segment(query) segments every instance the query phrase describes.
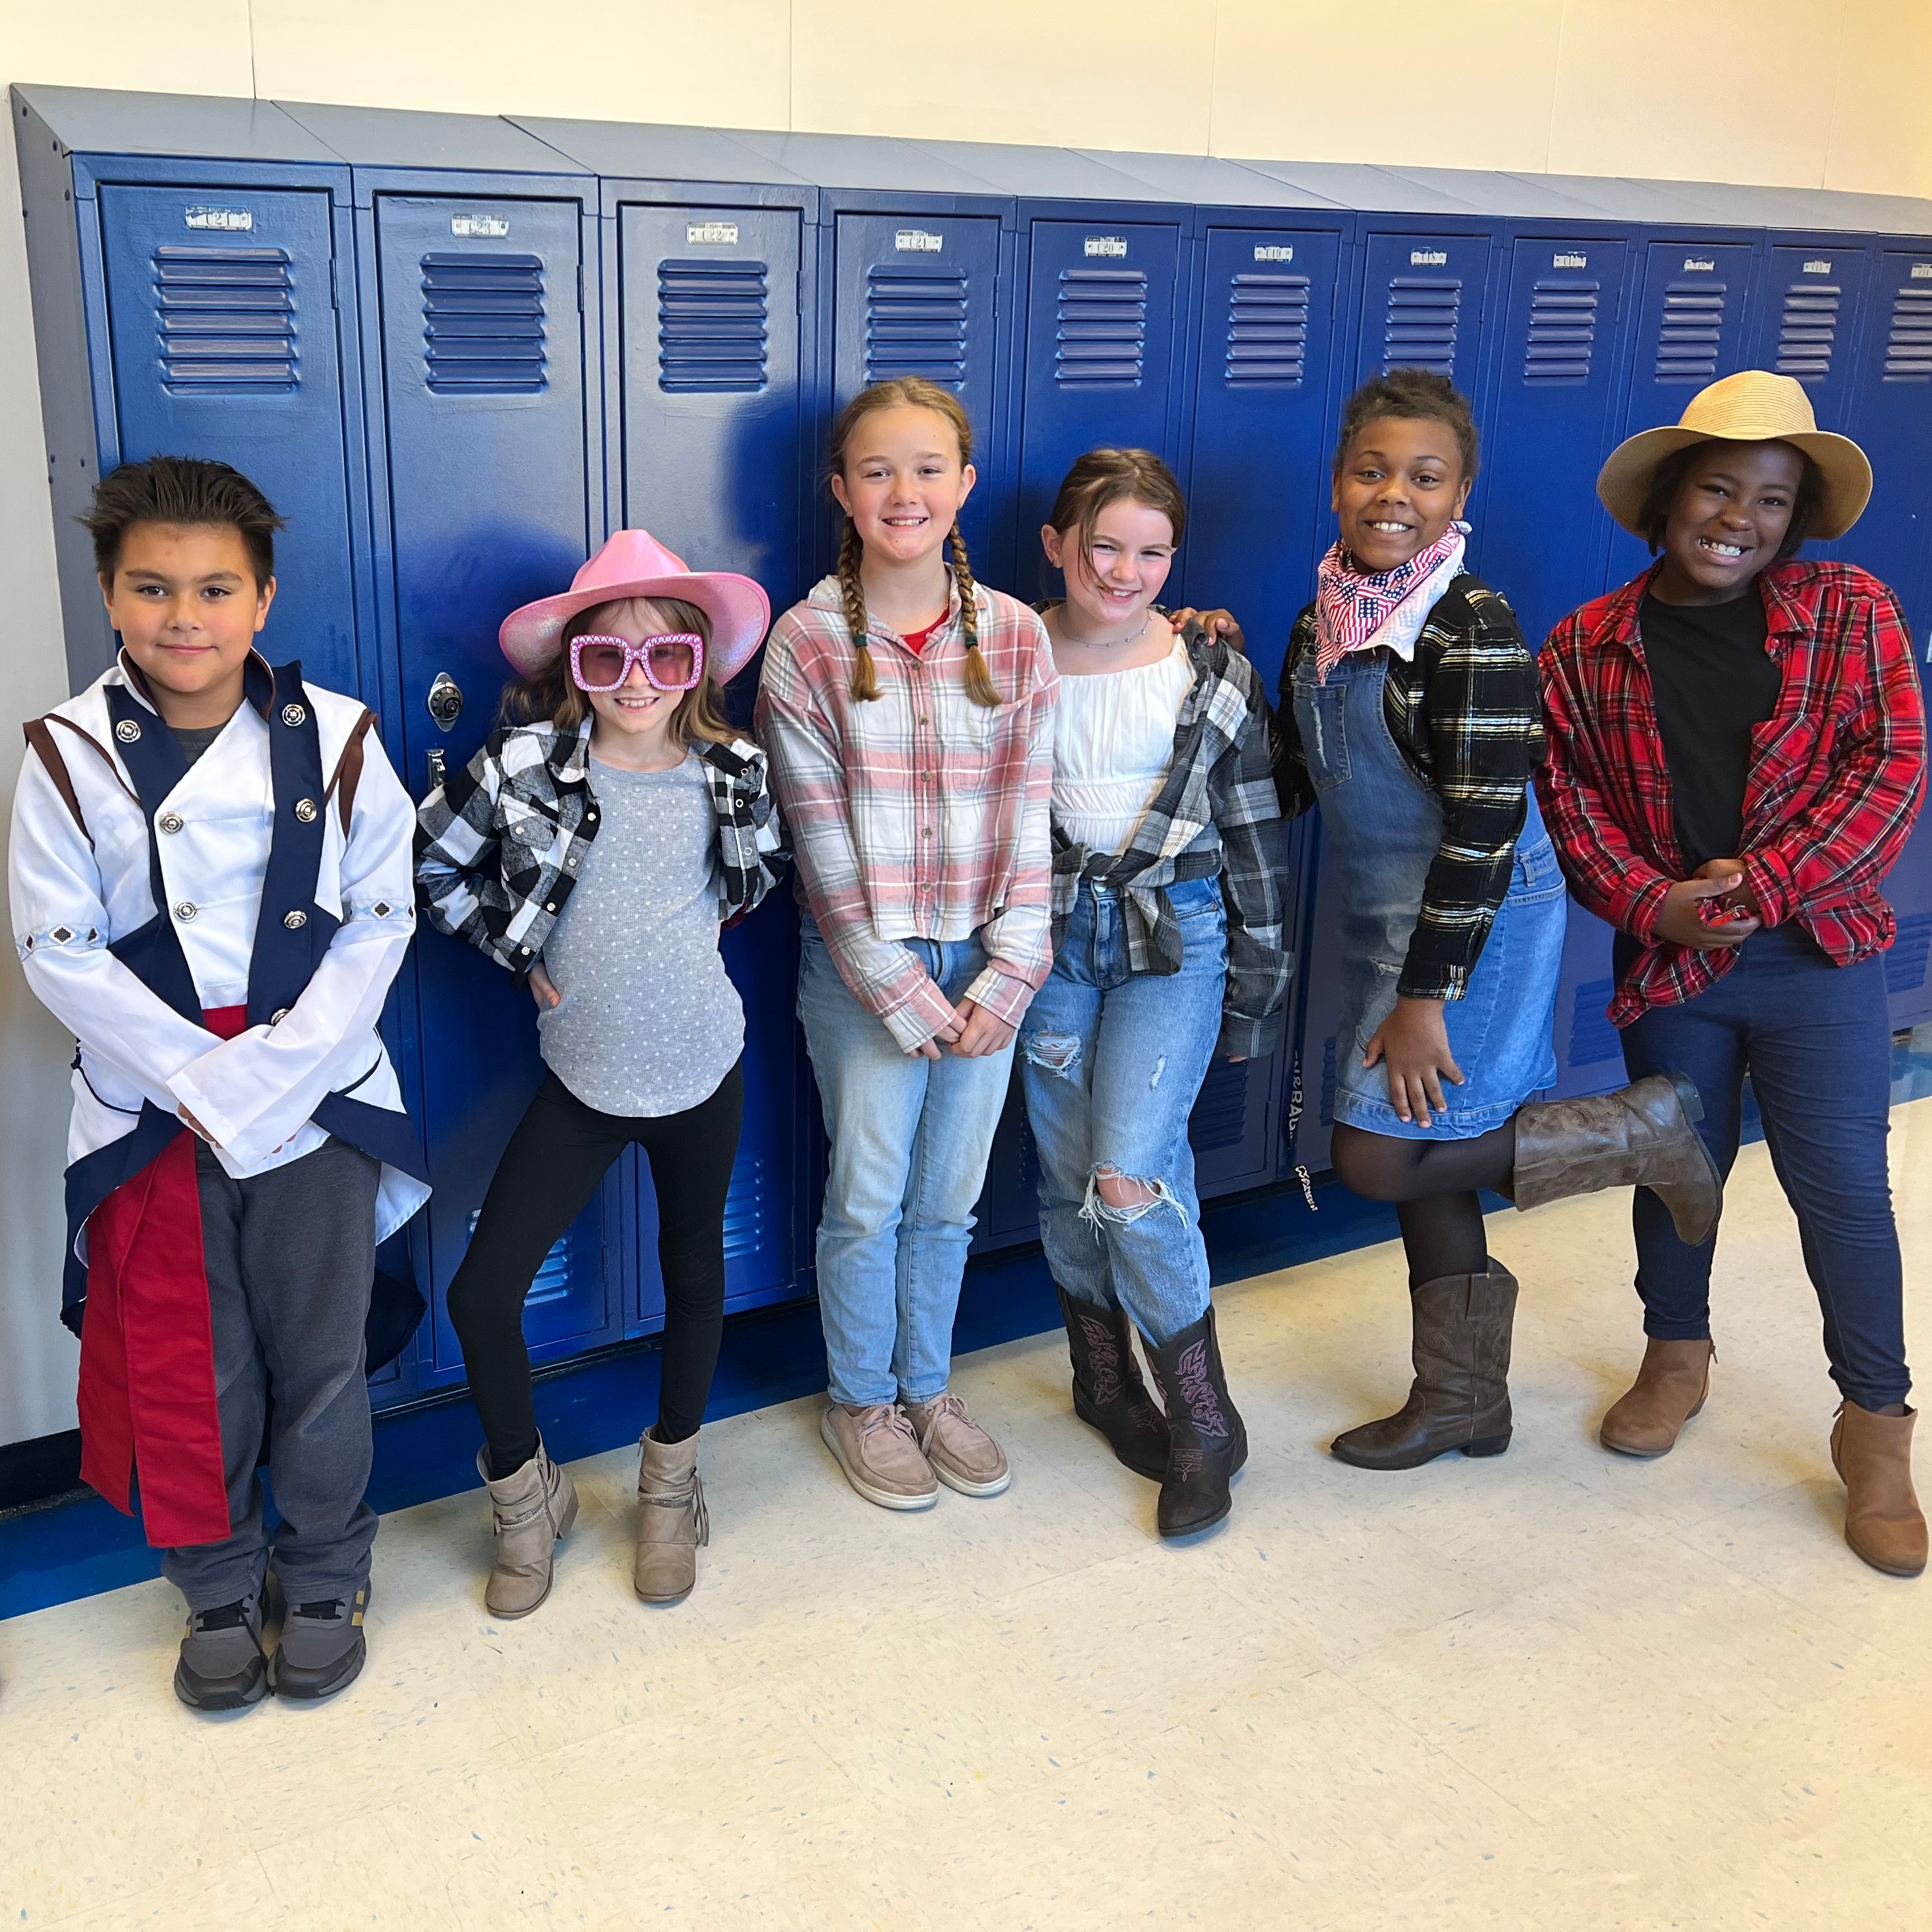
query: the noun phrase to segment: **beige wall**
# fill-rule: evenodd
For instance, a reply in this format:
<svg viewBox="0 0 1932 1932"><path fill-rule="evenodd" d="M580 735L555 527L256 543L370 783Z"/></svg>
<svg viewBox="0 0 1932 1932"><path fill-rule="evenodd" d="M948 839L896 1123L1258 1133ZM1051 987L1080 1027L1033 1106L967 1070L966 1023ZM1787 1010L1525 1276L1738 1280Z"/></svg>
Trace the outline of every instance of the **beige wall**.
<svg viewBox="0 0 1932 1932"><path fill-rule="evenodd" d="M888 42L880 11L854 0L0 0L0 86L20 81L494 112L508 112L1252 155L1822 186L1932 195L1932 0L1762 0L1740 14L1663 0L1385 0L1371 9L1304 0L995 0L904 16L910 31ZM0 952L0 1443L71 1426L74 1350L56 1324L67 1040L28 997L11 953ZM0 628L0 830L19 759L18 723L65 694L20 226L0 219L0 574L8 620ZM0 142L0 209L18 207L12 142ZM1355 23L1372 16L1378 35L1365 46Z"/></svg>

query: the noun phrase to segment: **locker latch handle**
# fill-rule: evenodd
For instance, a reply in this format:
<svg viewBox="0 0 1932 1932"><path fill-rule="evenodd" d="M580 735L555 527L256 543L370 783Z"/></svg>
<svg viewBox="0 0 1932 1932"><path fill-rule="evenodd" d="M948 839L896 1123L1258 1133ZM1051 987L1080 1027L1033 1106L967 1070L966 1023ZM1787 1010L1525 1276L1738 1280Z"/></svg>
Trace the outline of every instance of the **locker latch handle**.
<svg viewBox="0 0 1932 1932"><path fill-rule="evenodd" d="M429 790L433 792L441 788L445 782L446 770L445 754L440 748L428 750L425 757Z"/></svg>

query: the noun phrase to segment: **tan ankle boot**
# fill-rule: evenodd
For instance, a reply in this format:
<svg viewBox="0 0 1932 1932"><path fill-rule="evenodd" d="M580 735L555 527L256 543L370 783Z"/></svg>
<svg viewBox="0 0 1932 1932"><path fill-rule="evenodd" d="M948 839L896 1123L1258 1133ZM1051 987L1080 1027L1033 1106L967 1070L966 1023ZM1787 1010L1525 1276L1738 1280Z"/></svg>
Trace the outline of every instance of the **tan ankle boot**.
<svg viewBox="0 0 1932 1932"><path fill-rule="evenodd" d="M1898 1418L1875 1414L1846 1400L1840 1407L1831 1438L1832 1458L1848 1490L1846 1539L1852 1550L1870 1565L1888 1574L1912 1577L1923 1572L1928 1561L1928 1525L1916 1497L1911 1474L1911 1444L1916 1412L1909 1408Z"/></svg>
<svg viewBox="0 0 1932 1932"><path fill-rule="evenodd" d="M1666 1340L1649 1338L1635 1384L1606 1413L1600 1426L1600 1439L1606 1448L1632 1457L1656 1458L1670 1452L1686 1422L1700 1412L1707 1398L1715 1346L1708 1340Z"/></svg>
<svg viewBox="0 0 1932 1932"><path fill-rule="evenodd" d="M1714 1162L1694 1129L1703 1112L1701 1100L1688 1076L1660 1074L1646 1077L1613 1094L1557 1102L1526 1103L1516 1114L1515 1159L1508 1195L1519 1210L1616 1186L1649 1187L1670 1211L1678 1238L1690 1246L1701 1245L1714 1233L1722 1209L1722 1180Z"/></svg>
<svg viewBox="0 0 1932 1932"><path fill-rule="evenodd" d="M570 1531L578 1515L578 1498L568 1472L551 1462L540 1442L534 1457L506 1479L490 1479L488 1447L478 1452L477 1466L491 1498L496 1542L495 1558L485 1589L486 1608L495 1616L508 1619L528 1615L545 1600L553 1584L554 1547Z"/></svg>
<svg viewBox="0 0 1932 1932"><path fill-rule="evenodd" d="M697 1549L709 1540L708 1516L697 1465L699 1439L697 1433L674 1444L659 1442L648 1430L642 1438L634 1585L638 1596L649 1602L675 1602L689 1594L697 1576Z"/></svg>

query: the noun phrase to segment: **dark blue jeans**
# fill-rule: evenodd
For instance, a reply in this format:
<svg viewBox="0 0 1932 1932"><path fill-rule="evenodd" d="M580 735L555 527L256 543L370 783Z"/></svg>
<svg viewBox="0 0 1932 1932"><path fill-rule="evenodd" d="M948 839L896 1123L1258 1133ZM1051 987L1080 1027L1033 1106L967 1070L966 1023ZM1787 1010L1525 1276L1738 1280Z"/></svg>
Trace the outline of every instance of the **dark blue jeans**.
<svg viewBox="0 0 1932 1932"><path fill-rule="evenodd" d="M1692 1001L1648 1010L1623 1032L1622 1045L1629 1078L1682 1070L1696 1083L1706 1108L1700 1134L1727 1177L1738 1150L1742 1082L1749 1073L1777 1178L1798 1220L1805 1267L1820 1300L1831 1373L1844 1397L1873 1411L1906 1400L1911 1384L1904 1351L1901 1260L1887 1175L1891 1036L1882 958L1840 969L1795 924L1754 934L1728 974ZM1709 1279L1716 1239L1695 1248L1681 1242L1657 1197L1642 1188L1634 1193L1634 1222L1646 1335L1663 1340L1697 1340L1709 1336ZM1634 948L1620 934L1615 957L1620 977Z"/></svg>

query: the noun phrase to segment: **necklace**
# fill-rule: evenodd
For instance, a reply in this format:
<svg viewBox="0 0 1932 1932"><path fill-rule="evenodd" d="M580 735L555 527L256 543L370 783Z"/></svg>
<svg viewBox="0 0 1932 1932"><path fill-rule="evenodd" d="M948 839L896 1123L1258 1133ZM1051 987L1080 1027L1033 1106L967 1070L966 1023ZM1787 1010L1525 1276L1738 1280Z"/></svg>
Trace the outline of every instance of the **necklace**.
<svg viewBox="0 0 1932 1932"><path fill-rule="evenodd" d="M1137 643L1145 636L1151 622L1152 612L1144 614L1142 622L1135 632L1117 639L1078 634L1066 623L1064 614L1066 606L1063 603L1060 608L1060 634L1064 642L1079 648L1114 650Z"/></svg>

